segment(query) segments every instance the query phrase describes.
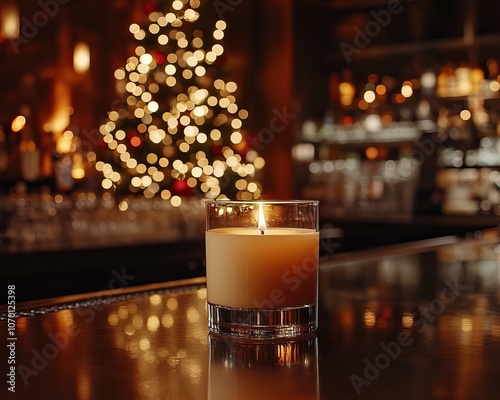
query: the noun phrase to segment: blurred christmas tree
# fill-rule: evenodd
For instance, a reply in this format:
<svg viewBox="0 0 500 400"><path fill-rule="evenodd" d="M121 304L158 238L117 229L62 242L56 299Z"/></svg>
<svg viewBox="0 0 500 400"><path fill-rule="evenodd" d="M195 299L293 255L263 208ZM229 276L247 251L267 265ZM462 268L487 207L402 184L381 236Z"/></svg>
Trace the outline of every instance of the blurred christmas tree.
<svg viewBox="0 0 500 400"><path fill-rule="evenodd" d="M248 117L247 111L238 107L235 96L237 85L223 78L220 57L224 51L222 44L226 23L219 19L210 27L210 18L203 19L208 7L202 7L199 0L176 0L170 2L170 10L166 12L159 11L161 6L153 6L146 26L130 25L130 31L139 43L135 49L135 55L129 58L125 67L117 70L114 75L123 89L124 105L109 112L107 121L99 127L106 147L100 151L96 168L103 173L102 188L114 190L117 195L141 194L148 198L160 196L178 206L183 196L196 195L201 197L249 200L261 197L261 187L254 177L264 165L264 161L246 140L246 132L242 130L243 120Z"/></svg>

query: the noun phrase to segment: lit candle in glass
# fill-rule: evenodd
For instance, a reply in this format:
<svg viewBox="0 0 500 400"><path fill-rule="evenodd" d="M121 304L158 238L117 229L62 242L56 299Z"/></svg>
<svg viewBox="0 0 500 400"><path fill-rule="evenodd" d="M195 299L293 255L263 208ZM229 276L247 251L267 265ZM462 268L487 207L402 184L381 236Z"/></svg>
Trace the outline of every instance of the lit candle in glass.
<svg viewBox="0 0 500 400"><path fill-rule="evenodd" d="M313 201L250 202L208 201L207 206L206 258L207 262L207 289L210 329L215 332L245 337L265 338L270 337L290 337L314 331L317 325L318 254L319 248L318 217L318 203Z"/></svg>

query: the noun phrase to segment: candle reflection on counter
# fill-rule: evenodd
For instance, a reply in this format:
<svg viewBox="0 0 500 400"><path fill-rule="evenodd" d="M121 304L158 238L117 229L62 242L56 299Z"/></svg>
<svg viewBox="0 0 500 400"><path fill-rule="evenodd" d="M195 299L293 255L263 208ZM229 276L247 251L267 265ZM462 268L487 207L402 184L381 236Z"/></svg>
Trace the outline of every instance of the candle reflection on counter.
<svg viewBox="0 0 500 400"><path fill-rule="evenodd" d="M304 339L296 342L266 343L261 344L236 342L223 339L215 335L209 335L209 354L208 400L219 400L282 399L319 400L318 351L316 338Z"/></svg>

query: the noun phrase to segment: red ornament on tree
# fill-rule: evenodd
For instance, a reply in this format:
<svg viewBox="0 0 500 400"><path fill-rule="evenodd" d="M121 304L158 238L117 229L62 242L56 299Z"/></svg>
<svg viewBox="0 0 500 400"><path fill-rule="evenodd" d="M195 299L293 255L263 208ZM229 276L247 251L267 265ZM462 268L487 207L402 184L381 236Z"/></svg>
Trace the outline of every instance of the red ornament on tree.
<svg viewBox="0 0 500 400"><path fill-rule="evenodd" d="M128 134L128 139L130 143L131 146L136 147L136 148L141 146L142 144L142 140L138 134L134 131L133 131Z"/></svg>
<svg viewBox="0 0 500 400"><path fill-rule="evenodd" d="M154 60L155 60L157 64L162 64L164 63L166 59L165 55L161 52L158 51L154 53Z"/></svg>
<svg viewBox="0 0 500 400"><path fill-rule="evenodd" d="M192 188L188 186L186 181L181 179L178 179L173 183L172 188L172 192L174 195L183 196L190 196L194 194L194 192Z"/></svg>

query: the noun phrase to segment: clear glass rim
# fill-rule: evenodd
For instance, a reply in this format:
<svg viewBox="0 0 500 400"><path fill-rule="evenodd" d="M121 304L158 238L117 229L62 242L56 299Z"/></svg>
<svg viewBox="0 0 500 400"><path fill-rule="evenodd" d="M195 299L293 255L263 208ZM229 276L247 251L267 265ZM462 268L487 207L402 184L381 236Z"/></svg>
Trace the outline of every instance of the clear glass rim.
<svg viewBox="0 0 500 400"><path fill-rule="evenodd" d="M267 205L314 205L318 206L319 202L318 200L251 200L247 201L241 200L215 200L211 199L206 201L206 206L214 205L219 206L229 206L233 205L237 206L246 205L260 205L258 204Z"/></svg>

